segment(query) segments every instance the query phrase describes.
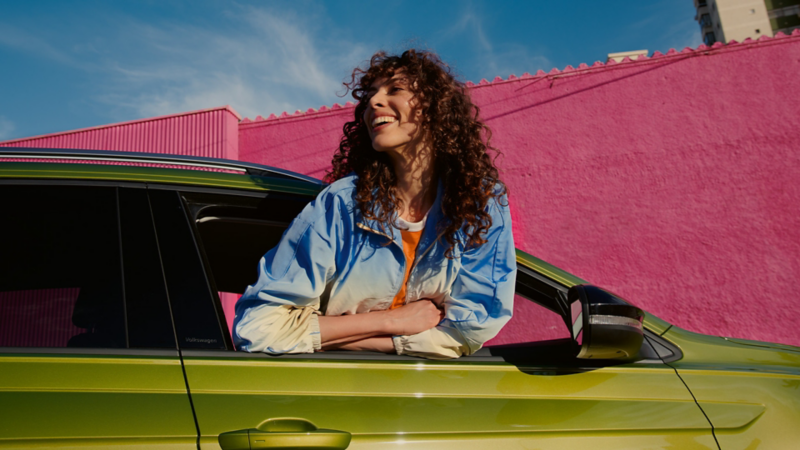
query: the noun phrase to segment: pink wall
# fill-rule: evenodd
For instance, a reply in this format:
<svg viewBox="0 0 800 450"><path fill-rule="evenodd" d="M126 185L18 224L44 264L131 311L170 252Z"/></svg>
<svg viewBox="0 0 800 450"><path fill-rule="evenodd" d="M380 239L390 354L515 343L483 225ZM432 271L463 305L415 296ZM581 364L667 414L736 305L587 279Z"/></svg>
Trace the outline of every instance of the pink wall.
<svg viewBox="0 0 800 450"><path fill-rule="evenodd" d="M178 154L231 159L238 159L238 145L237 130L240 116L228 106L127 122L0 142L0 147L26 147L134 151L173 154Z"/></svg>
<svg viewBox="0 0 800 450"><path fill-rule="evenodd" d="M615 64L572 67L477 85L471 90L485 120L494 131L494 143L505 155L498 160L510 190L517 246L533 254L610 290L675 324L699 332L800 345L800 327L794 326L800 310L795 287L800 275L800 79L800 30L790 36L676 52ZM352 115L352 106L329 108L240 123L239 158L322 177L340 137L342 124Z"/></svg>

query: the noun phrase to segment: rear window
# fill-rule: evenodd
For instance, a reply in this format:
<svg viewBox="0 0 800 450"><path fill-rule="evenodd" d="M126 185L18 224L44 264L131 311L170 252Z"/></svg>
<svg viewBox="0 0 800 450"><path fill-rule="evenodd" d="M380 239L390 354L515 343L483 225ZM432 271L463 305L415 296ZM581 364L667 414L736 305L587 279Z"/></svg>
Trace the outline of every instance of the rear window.
<svg viewBox="0 0 800 450"><path fill-rule="evenodd" d="M165 291L145 189L127 189L111 187L4 185L0 189L5 214L0 223L0 233L5 238L0 258L0 347L113 348L175 348Z"/></svg>

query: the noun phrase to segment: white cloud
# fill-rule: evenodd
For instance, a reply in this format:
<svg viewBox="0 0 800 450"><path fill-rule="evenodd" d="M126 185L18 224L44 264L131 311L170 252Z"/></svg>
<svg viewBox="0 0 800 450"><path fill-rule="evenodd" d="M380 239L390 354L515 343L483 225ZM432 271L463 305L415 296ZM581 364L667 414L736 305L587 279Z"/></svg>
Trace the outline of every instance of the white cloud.
<svg viewBox="0 0 800 450"><path fill-rule="evenodd" d="M496 76L500 76L504 78L513 73L519 75L525 72L534 72L539 69L549 69L553 64L546 56L539 54L532 54L530 49L526 45L515 43L493 43L488 36L481 12L470 2L462 6L460 18L451 26L440 33L439 39L446 40L458 40L473 45L474 52L479 55L476 59L481 65L480 70L472 70L490 79Z"/></svg>
<svg viewBox="0 0 800 450"><path fill-rule="evenodd" d="M260 8L243 8L228 17L240 27L226 33L209 31L197 27L182 25L157 27L139 22L129 21L120 34L134 36L136 48L122 60L108 60L105 67L112 76L105 90L97 99L124 109L133 109L141 116L160 115L229 104L244 116L251 117L326 105L342 101L334 94L341 89L341 78L354 62L353 54L366 52L359 43L321 39L308 30L319 28L303 21L312 20Z"/></svg>
<svg viewBox="0 0 800 450"><path fill-rule="evenodd" d="M650 53L656 50L664 53L671 48L681 50L686 47L695 48L702 44L702 38L698 23L693 18L694 8L690 1L682 7L685 13L684 19L666 25L663 18L667 15L674 14L674 7L673 0L662 0L661 2L648 5L649 15L629 26L630 34L635 35L645 33L653 33L657 36L658 48L649 48Z"/></svg>
<svg viewBox="0 0 800 450"><path fill-rule="evenodd" d="M9 120L6 119L5 116L0 116L0 140L6 140L12 138L12 134L16 128L15 124Z"/></svg>
<svg viewBox="0 0 800 450"><path fill-rule="evenodd" d="M0 45L19 51L35 55L39 57L55 61L64 64L75 65L76 61L66 52L59 49L50 44L44 39L33 34L27 32L7 23L0 22Z"/></svg>
<svg viewBox="0 0 800 450"><path fill-rule="evenodd" d="M662 36L663 41L670 43L670 47L679 50L688 47L695 49L702 43L702 38L699 26L695 21L685 21L687 22L677 23L666 29Z"/></svg>
<svg viewBox="0 0 800 450"><path fill-rule="evenodd" d="M455 38L463 34L468 34L476 40L481 50L491 52L493 48L491 43L484 32L484 27L481 19L471 3L462 8L462 15L453 25L442 32L442 38Z"/></svg>
<svg viewBox="0 0 800 450"><path fill-rule="evenodd" d="M314 34L314 30L325 30L320 23L324 18L276 11L263 4L255 7L230 4L232 9L221 14L213 30L183 22L143 22L128 16L105 17L105 22L114 24L113 28L98 30L95 37L72 37L70 41L60 42L52 36L40 38L16 28L0 23L0 45L39 56L84 71L93 89L89 99L112 107L106 112L111 120L122 120L230 105L245 117L313 108L344 101L335 94L342 91L341 81L355 63L368 56L364 44Z"/></svg>

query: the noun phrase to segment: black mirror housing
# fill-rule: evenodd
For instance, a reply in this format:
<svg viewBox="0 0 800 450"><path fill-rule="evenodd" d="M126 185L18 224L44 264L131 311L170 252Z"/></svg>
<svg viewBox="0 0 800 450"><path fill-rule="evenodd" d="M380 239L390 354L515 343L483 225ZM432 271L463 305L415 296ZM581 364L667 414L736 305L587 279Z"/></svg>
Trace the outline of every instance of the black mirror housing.
<svg viewBox="0 0 800 450"><path fill-rule="evenodd" d="M568 290L568 310L571 316L567 324L577 349L577 358L586 359L633 360L638 356L643 340L643 325L644 313L641 309L626 302L614 294L594 285L576 285Z"/></svg>

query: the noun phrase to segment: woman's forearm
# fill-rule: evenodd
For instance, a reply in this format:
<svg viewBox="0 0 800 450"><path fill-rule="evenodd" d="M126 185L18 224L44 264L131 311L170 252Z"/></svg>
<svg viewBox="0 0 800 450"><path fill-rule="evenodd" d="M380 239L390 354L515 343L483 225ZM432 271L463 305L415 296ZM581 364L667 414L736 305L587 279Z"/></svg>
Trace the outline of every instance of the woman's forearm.
<svg viewBox="0 0 800 450"><path fill-rule="evenodd" d="M320 337L322 345L356 341L378 336L407 335L413 335L434 327L444 318L444 312L428 299L424 299L407 304L396 309L358 314L349 314L337 316L319 316Z"/></svg>
<svg viewBox="0 0 800 450"><path fill-rule="evenodd" d="M351 341L386 334L389 327L386 321L388 318L383 310L376 312L361 314L350 314L338 316L319 316L319 322L321 342L323 345Z"/></svg>
<svg viewBox="0 0 800 450"><path fill-rule="evenodd" d="M323 350L338 350L361 351L373 351L385 353L395 353L395 348L392 338L388 336L378 336L368 338L339 343L323 344Z"/></svg>

